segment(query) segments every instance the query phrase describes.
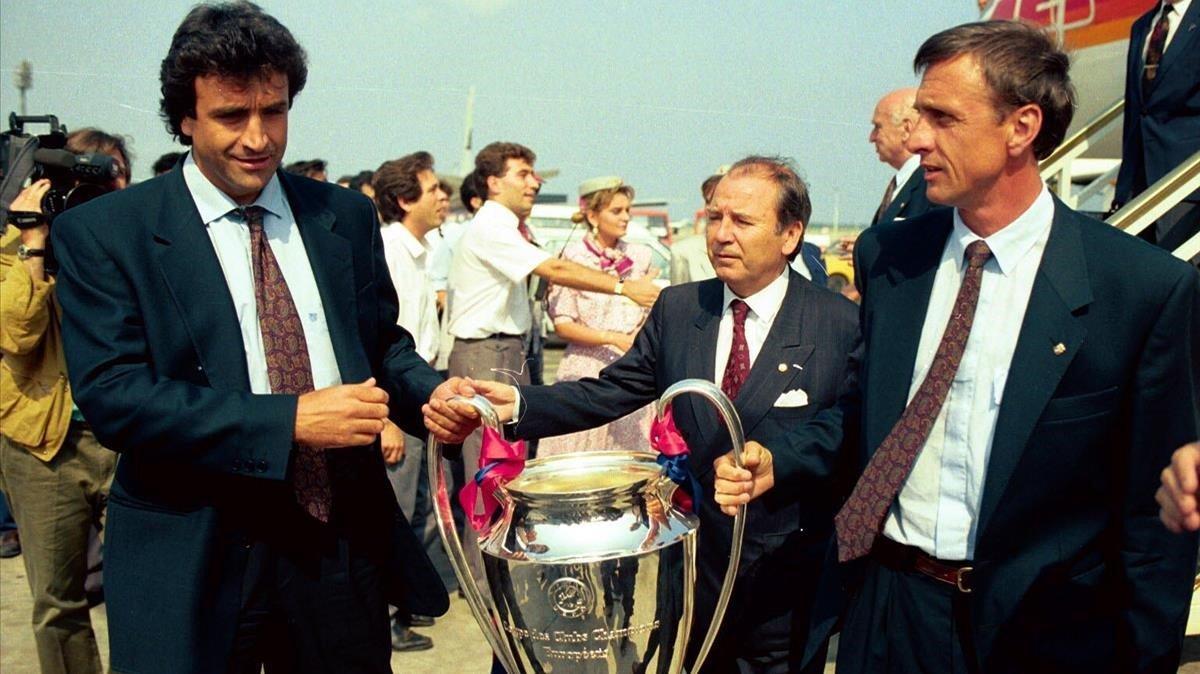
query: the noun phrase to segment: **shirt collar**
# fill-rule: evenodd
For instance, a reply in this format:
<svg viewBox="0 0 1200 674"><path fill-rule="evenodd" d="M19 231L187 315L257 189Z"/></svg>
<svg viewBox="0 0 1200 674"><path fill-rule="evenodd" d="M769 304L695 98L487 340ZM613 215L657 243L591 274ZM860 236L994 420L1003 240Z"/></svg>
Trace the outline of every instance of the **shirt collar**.
<svg viewBox="0 0 1200 674"><path fill-rule="evenodd" d="M183 171L185 182L202 220L206 226L227 215L232 211L242 206L209 181L202 173L189 152L184 162ZM277 217L282 217L286 210L286 203L278 175L275 174L252 204L263 208Z"/></svg>
<svg viewBox="0 0 1200 674"><path fill-rule="evenodd" d="M1155 17L1155 21L1157 21L1168 4L1172 6L1172 17L1171 19L1173 23L1179 22L1186 13L1191 1L1192 0L1176 0L1173 3L1159 2L1159 10Z"/></svg>
<svg viewBox="0 0 1200 674"><path fill-rule="evenodd" d="M430 250L430 246L427 239L418 240L407 227L400 222L391 222L384 225L402 244L410 255L415 259L420 257Z"/></svg>
<svg viewBox="0 0 1200 674"><path fill-rule="evenodd" d="M1034 246L1051 225L1054 214L1054 203L1047 186L1043 183L1042 190L1032 204L1012 222L985 239L1002 274L1007 276L1013 272L1020 261ZM982 238L967 228L956 207L953 217L953 228L948 244L948 252L953 255L960 271L964 268L966 247L971 243Z"/></svg>
<svg viewBox="0 0 1200 674"><path fill-rule="evenodd" d="M780 309L786 295L789 281L789 266L785 265L783 271L775 280L759 291L745 298L740 298L725 284L723 309L728 309L731 303L736 299L742 299L750 308L756 318L767 322L771 322Z"/></svg>
<svg viewBox="0 0 1200 674"><path fill-rule="evenodd" d="M519 225L517 216L511 210L495 201L487 200L476 214L475 217L489 220L499 224L516 228Z"/></svg>
<svg viewBox="0 0 1200 674"><path fill-rule="evenodd" d="M897 172L895 177L897 190L904 186L909 179L915 172L920 165L921 160L920 156L915 154L904 162Z"/></svg>

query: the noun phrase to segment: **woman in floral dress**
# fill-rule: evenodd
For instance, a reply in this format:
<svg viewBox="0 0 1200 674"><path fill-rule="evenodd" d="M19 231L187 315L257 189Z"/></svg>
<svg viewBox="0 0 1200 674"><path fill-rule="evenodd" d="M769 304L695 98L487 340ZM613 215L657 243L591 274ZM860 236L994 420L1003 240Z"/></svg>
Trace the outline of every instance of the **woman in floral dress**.
<svg viewBox="0 0 1200 674"><path fill-rule="evenodd" d="M554 322L555 330L568 344L557 373L558 381L593 377L629 349L648 312L625 297L555 286L548 297L548 311ZM648 247L623 241L629 221L634 190L616 177L590 179L580 185L580 211L572 217L578 223L586 223L588 230L582 240L569 243L561 253L565 259L605 271L624 280L638 279L650 270L652 255ZM653 407L647 406L611 423L594 429L540 440L538 456L578 451L610 449L646 451Z"/></svg>

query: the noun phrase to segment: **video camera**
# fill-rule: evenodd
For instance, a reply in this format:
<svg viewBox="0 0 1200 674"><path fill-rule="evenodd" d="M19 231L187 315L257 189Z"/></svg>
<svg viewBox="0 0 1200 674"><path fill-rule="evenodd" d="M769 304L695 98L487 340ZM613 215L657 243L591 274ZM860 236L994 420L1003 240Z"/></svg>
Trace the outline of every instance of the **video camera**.
<svg viewBox="0 0 1200 674"><path fill-rule="evenodd" d="M67 130L54 115L32 116L21 116L11 113L9 117L9 130L0 134L0 209L6 217L12 201L22 189L27 179L38 180L47 177L51 184L40 205L47 222L51 222L57 214L113 190L113 182L120 174L121 169L114 157L101 153L76 154L66 149ZM25 132L25 124L49 124L49 134L32 135Z"/></svg>

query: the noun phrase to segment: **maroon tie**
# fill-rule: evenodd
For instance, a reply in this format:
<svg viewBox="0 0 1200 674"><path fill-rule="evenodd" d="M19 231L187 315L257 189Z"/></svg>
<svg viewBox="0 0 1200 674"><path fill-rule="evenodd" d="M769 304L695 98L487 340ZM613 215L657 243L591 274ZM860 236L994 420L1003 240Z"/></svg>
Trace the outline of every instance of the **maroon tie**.
<svg viewBox="0 0 1200 674"><path fill-rule="evenodd" d="M1143 89L1149 91L1153 86L1159 65L1166 47L1166 41L1169 30L1169 16L1173 8L1172 4L1164 4L1160 17L1155 25L1147 42L1143 73Z"/></svg>
<svg viewBox="0 0 1200 674"><path fill-rule="evenodd" d="M240 210L250 231L251 253L257 311L271 390L275 394L304 394L314 389L310 362L302 324L285 279L263 231L264 208L258 206L250 206ZM332 493L324 452L320 449L296 445L293 452L291 477L297 502L312 516L322 522L329 522Z"/></svg>
<svg viewBox="0 0 1200 674"><path fill-rule="evenodd" d="M968 266L957 295L951 315L926 377L894 426L874 454L846 502L834 518L839 548L839 559L844 562L862 557L870 552L890 505L899 492L943 405L960 362L969 336L979 295L983 266L992 254L985 241L979 240L968 245L966 252Z"/></svg>
<svg viewBox="0 0 1200 674"><path fill-rule="evenodd" d="M734 299L730 305L733 317L733 324L732 341L728 358L721 385L721 389L730 400L736 400L738 394L748 375L750 368L750 360L748 347L745 334L745 321L750 308L742 299Z"/></svg>
<svg viewBox="0 0 1200 674"><path fill-rule="evenodd" d="M893 198L896 187L896 177L893 176L886 187L884 195L873 219L872 224L879 224L880 220Z"/></svg>

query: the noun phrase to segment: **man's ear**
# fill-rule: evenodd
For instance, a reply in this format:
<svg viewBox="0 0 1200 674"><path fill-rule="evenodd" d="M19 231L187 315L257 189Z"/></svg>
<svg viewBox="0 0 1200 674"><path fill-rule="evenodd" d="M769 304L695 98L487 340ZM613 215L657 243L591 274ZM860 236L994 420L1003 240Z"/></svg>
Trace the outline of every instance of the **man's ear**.
<svg viewBox="0 0 1200 674"><path fill-rule="evenodd" d="M1043 114L1039 106L1033 103L1029 103L1014 110L1008 115L1009 135L1007 142L1009 155L1014 157L1022 155L1029 148L1033 145L1040 132L1043 120Z"/></svg>
<svg viewBox="0 0 1200 674"><path fill-rule="evenodd" d="M798 220L788 225L784 232L785 237L782 252L785 256L790 256L798 250L802 244L804 229L804 224Z"/></svg>

